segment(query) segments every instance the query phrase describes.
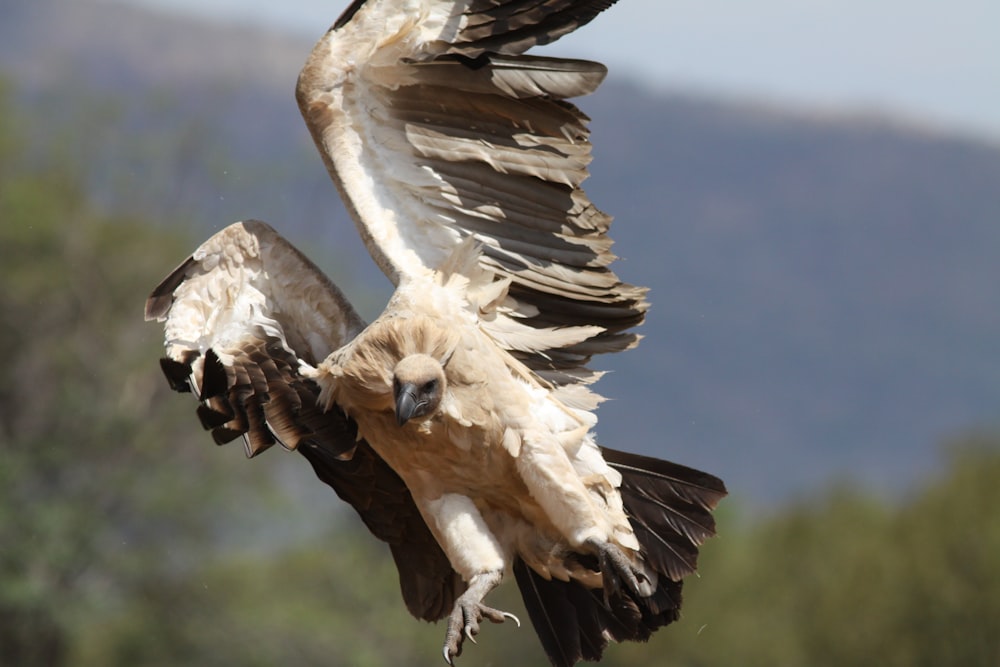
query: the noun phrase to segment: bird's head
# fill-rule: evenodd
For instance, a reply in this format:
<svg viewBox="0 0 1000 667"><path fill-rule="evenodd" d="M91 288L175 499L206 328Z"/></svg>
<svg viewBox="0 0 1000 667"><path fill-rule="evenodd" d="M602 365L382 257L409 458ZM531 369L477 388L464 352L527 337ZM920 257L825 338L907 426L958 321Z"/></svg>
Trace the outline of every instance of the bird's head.
<svg viewBox="0 0 1000 667"><path fill-rule="evenodd" d="M401 426L411 419L431 414L439 407L446 388L446 378L442 363L430 355L422 354L411 354L398 362L393 371L393 395L397 422Z"/></svg>

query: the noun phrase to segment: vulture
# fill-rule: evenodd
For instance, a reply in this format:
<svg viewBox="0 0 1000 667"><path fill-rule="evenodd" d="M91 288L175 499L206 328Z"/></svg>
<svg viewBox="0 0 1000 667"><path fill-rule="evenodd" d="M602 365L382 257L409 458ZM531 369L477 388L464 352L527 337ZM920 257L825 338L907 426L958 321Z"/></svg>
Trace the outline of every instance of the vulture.
<svg viewBox="0 0 1000 667"><path fill-rule="evenodd" d="M250 458L277 444L301 455L392 552L406 608L418 619L446 622L443 656L450 664L485 622L521 621L485 602L488 594L512 573L547 658L558 667L599 660L610 641L642 641L680 616L682 579L695 571L699 546L716 532L711 512L727 491L719 478L678 464L598 446L593 432L600 398L589 386L600 375L587 366L594 355L631 349L648 306L645 289L623 282L611 268L610 217L593 205L581 187L592 155L586 118L568 99L594 92L607 72L596 62L526 55L531 46L551 42L592 20L615 0L354 0L312 50L297 80L296 98L306 124L370 254L396 288L382 314L368 325L340 290L301 252L263 221L240 221L213 235L155 288L146 302L145 319L164 323L163 371L173 389L195 394L201 423L219 445L242 437Z"/></svg>

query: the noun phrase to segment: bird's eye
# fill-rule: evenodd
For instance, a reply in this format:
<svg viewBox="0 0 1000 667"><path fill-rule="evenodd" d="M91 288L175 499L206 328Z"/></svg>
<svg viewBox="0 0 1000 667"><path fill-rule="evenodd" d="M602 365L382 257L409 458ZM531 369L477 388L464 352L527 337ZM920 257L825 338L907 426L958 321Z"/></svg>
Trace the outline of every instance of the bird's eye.
<svg viewBox="0 0 1000 667"><path fill-rule="evenodd" d="M437 390L438 383L437 379L432 379L427 382L423 385L422 390L425 393L431 393Z"/></svg>

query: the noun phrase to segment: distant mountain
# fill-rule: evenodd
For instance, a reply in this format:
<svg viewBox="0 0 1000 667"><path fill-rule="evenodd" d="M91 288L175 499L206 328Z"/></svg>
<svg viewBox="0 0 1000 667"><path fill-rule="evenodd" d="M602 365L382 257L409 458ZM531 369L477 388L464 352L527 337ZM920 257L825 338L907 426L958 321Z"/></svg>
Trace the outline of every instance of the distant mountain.
<svg viewBox="0 0 1000 667"><path fill-rule="evenodd" d="M939 441L968 429L998 425L1000 411L1000 146L924 132L882 119L806 115L679 94L655 95L615 71L602 90L578 103L591 116L596 157L587 189L596 203L614 215L621 276L650 287L653 306L639 349L600 363L611 371L598 388L612 399L601 408L600 438L610 446L647 452L708 469L723 476L736 494L761 503L790 497L832 478L853 479L894 493L934 466ZM292 87L313 38L273 33L259 27L203 23L96 0L1 0L0 71L14 81L22 103L69 134L33 138L90 164L91 191L111 208L155 210L155 216L187 221L202 236L237 218L259 217L277 225L321 262L349 293L363 295L373 316L388 293L387 283L367 259L312 146L294 104ZM154 282L167 267L152 268Z"/></svg>

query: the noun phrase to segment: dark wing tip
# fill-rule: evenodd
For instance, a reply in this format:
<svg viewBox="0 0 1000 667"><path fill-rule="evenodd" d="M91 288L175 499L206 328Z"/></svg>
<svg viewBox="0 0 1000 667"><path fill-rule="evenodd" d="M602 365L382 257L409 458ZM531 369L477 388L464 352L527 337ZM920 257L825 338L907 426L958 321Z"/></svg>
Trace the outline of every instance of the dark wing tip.
<svg viewBox="0 0 1000 667"><path fill-rule="evenodd" d="M188 276L188 269L198 263L193 257L189 257L163 279L152 291L145 303L145 309L144 313L146 321L164 319L169 311L174 299L173 293L177 288Z"/></svg>
<svg viewBox="0 0 1000 667"><path fill-rule="evenodd" d="M192 392L190 382L191 364L177 361L168 357L162 357L160 361L161 370L166 378L171 389L178 392Z"/></svg>
<svg viewBox="0 0 1000 667"><path fill-rule="evenodd" d="M452 47L454 51L475 55L483 52L520 53L536 45L546 45L590 22L599 14L613 5L618 0L509 0L501 2L494 0L476 0L464 11L470 19L466 28L460 32Z"/></svg>
<svg viewBox="0 0 1000 667"><path fill-rule="evenodd" d="M204 400L210 397L223 395L231 386L230 378L225 366L220 359L214 349L208 349L205 354L201 382L201 399Z"/></svg>
<svg viewBox="0 0 1000 667"><path fill-rule="evenodd" d="M331 28L332 31L340 28L347 24L368 0L354 0L342 13L335 22Z"/></svg>

